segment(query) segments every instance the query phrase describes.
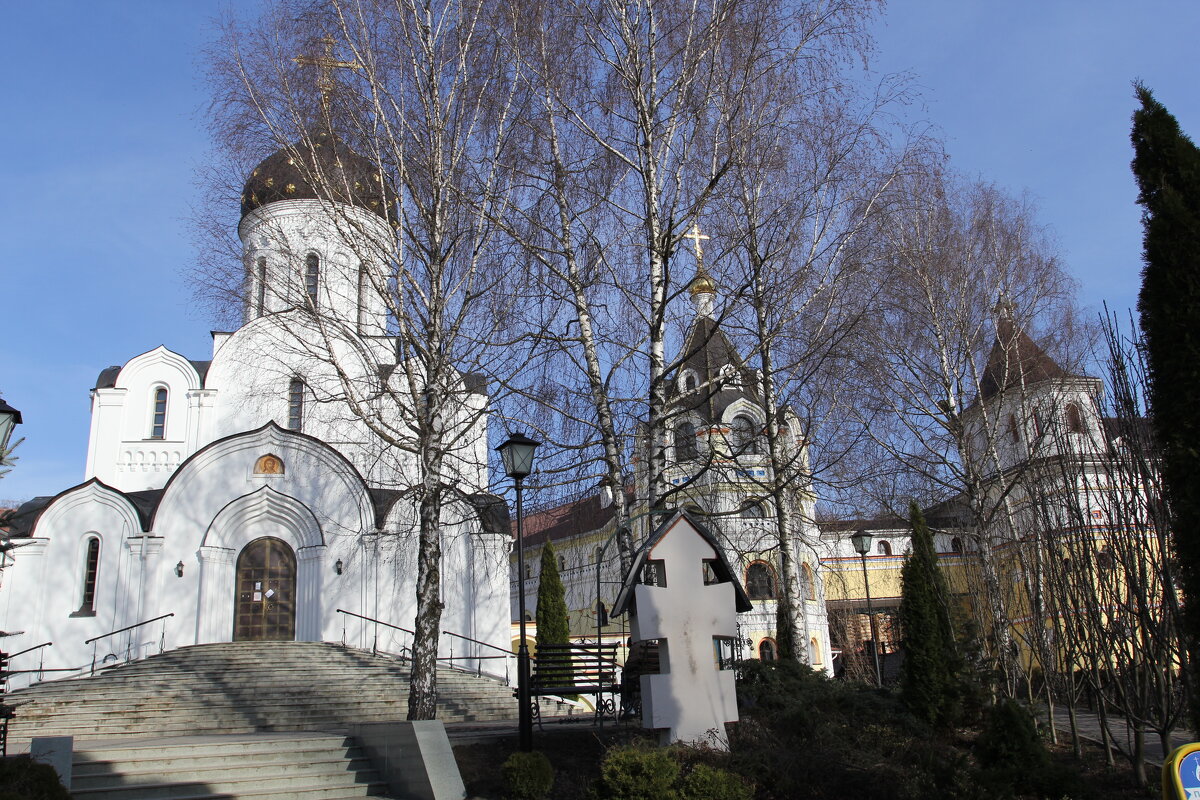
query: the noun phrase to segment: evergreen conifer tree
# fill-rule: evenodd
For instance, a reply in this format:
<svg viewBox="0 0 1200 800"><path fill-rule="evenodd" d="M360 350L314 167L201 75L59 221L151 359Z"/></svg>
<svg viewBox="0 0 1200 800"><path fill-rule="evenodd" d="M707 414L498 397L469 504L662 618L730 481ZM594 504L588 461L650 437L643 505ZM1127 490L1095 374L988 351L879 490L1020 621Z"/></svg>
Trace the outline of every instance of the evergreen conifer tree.
<svg viewBox="0 0 1200 800"><path fill-rule="evenodd" d="M557 556L551 543L547 541L542 550L536 613L537 635L537 644L569 644L569 621L564 588L559 571Z"/></svg>
<svg viewBox="0 0 1200 800"><path fill-rule="evenodd" d="M948 587L938 565L932 536L920 511L914 503L910 509L912 532L912 549L902 569L902 597L900 611L901 633L905 656L901 676L901 692L903 700L914 715L932 724L947 724L953 720L959 699L959 665L948 608Z"/></svg>
<svg viewBox="0 0 1200 800"><path fill-rule="evenodd" d="M1143 281L1138 304L1146 344L1150 389L1150 407L1154 430L1163 452L1163 476L1173 517L1172 527L1188 614L1185 623L1194 669L1200 668L1195 658L1200 637L1200 414L1195 401L1200 392L1200 150L1181 130L1177 121L1144 85L1136 84L1136 95L1142 106L1133 114L1132 141L1135 155L1131 165L1139 187L1138 203L1143 206ZM1194 698L1193 714L1200 725L1200 699Z"/></svg>

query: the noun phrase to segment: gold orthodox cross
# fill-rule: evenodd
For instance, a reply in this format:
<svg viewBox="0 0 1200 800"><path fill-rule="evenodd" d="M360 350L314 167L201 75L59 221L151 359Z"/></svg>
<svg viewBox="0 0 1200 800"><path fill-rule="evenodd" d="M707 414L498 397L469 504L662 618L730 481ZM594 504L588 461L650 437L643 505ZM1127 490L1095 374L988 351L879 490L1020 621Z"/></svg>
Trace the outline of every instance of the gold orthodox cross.
<svg viewBox="0 0 1200 800"><path fill-rule="evenodd" d="M694 222L691 231L683 236L686 238L693 239L696 257L698 267L702 262L702 251L701 240L707 240L711 238L707 235L701 234L698 226L698 222Z"/></svg>
<svg viewBox="0 0 1200 800"><path fill-rule="evenodd" d="M319 70L317 85L320 91L322 107L328 112L329 97L335 87L334 74L335 69L346 69L357 70L362 69L362 65L356 61L342 61L337 59L333 53L337 42L334 38L326 36L316 40L324 46L324 54L316 56L298 56L293 58L294 62L302 66L316 66Z"/></svg>

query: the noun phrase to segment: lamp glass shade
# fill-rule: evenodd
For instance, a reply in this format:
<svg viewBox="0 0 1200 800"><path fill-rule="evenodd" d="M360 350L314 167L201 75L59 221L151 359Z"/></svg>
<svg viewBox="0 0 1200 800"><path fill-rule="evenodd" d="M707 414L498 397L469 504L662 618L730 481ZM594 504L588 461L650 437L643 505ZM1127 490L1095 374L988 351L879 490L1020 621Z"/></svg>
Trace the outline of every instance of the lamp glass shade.
<svg viewBox="0 0 1200 800"><path fill-rule="evenodd" d="M850 537L855 551L860 555L864 555L870 552L873 536L865 531L860 531Z"/></svg>
<svg viewBox="0 0 1200 800"><path fill-rule="evenodd" d="M14 426L22 422L21 413L16 409L10 406L2 399L0 399L0 450L7 449Z"/></svg>
<svg viewBox="0 0 1200 800"><path fill-rule="evenodd" d="M515 433L510 436L508 440L496 448L501 454L505 473L509 478L521 479L532 473L534 450L541 444L521 433Z"/></svg>

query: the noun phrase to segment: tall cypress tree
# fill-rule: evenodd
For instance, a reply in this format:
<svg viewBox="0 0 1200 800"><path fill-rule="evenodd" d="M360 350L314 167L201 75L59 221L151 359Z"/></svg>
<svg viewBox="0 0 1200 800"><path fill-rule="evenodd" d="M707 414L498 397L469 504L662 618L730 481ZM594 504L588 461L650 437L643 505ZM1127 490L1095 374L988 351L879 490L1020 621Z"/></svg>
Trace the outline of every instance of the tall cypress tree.
<svg viewBox="0 0 1200 800"><path fill-rule="evenodd" d="M910 508L912 532L912 551L905 561L902 573L902 597L900 609L901 634L905 656L901 673L901 696L913 714L933 724L947 724L953 720L959 700L959 665L949 613L949 591L944 577L939 568L932 536L920 511L914 502Z"/></svg>
<svg viewBox="0 0 1200 800"><path fill-rule="evenodd" d="M548 540L541 550L541 566L536 609L537 639L538 644L569 644L569 621L564 588L559 571L557 556L551 543Z"/></svg>
<svg viewBox="0 0 1200 800"><path fill-rule="evenodd" d="M1188 612L1184 624L1194 671L1200 670L1195 654L1200 643L1200 414L1195 399L1200 396L1200 150L1181 130L1175 119L1140 82L1134 87L1142 107L1134 113L1131 137L1135 155L1131 166L1139 187L1138 203L1143 206L1143 281L1138 303L1141 325L1146 341L1153 429L1163 452L1163 478L1173 516L1172 530ZM1200 692L1193 692L1193 715L1200 726Z"/></svg>

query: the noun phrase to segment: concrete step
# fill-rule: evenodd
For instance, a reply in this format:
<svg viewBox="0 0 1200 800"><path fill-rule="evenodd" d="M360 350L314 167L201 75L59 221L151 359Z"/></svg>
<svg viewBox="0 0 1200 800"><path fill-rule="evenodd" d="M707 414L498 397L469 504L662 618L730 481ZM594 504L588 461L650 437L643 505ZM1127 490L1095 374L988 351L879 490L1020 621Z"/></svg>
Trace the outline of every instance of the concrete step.
<svg viewBox="0 0 1200 800"><path fill-rule="evenodd" d="M72 796L97 800L182 800L186 798L244 798L258 800L301 798L312 800L382 795L386 788L351 738L307 734L276 736L260 734L252 736L189 737L134 741L127 745L90 746L79 750L74 754Z"/></svg>

